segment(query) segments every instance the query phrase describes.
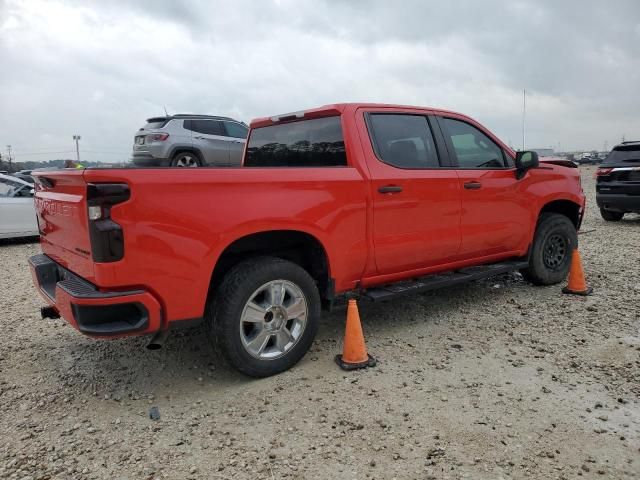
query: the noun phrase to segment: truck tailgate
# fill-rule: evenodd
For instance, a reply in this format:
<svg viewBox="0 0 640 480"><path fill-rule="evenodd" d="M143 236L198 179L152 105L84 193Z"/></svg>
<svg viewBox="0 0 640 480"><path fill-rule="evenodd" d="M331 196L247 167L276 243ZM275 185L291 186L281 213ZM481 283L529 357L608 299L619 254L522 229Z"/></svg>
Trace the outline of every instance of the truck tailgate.
<svg viewBox="0 0 640 480"><path fill-rule="evenodd" d="M36 181L35 204L39 229L41 236L41 246L43 253L47 255L67 269L88 280L93 281L94 271L88 227L87 204L86 200L87 186L83 178L84 170L62 170L59 171L33 172Z"/></svg>

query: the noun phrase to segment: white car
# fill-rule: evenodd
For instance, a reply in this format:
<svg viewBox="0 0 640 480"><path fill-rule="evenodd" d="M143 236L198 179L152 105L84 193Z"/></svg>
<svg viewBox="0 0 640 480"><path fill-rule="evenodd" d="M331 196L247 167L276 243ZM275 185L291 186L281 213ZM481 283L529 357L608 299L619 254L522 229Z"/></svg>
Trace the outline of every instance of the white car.
<svg viewBox="0 0 640 480"><path fill-rule="evenodd" d="M24 237L35 236L39 235L34 202L33 184L11 176L0 174L0 239L5 238Z"/></svg>

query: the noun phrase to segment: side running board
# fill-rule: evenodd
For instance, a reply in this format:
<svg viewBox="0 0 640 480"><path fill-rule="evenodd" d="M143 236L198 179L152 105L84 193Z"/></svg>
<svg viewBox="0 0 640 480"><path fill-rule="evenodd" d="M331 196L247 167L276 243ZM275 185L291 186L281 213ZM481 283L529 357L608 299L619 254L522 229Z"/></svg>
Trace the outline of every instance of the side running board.
<svg viewBox="0 0 640 480"><path fill-rule="evenodd" d="M427 291L443 288L481 279L488 278L492 276L522 269L528 267L528 262L523 260L511 261L479 266L470 267L447 273L430 275L411 280L386 285L365 290L361 297L377 302L393 299L398 296Z"/></svg>

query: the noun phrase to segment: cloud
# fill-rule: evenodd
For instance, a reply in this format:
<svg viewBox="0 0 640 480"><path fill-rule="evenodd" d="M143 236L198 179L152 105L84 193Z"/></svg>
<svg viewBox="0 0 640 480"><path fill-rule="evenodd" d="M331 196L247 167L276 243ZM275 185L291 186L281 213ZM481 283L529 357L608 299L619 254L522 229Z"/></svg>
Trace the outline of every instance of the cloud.
<svg viewBox="0 0 640 480"><path fill-rule="evenodd" d="M437 106L462 111L480 120L504 140L520 146L521 133L522 89L527 89L527 145L579 149L601 148L606 140L611 147L622 136L640 138L640 97L636 93L640 78L640 4L622 0L613 6L604 2L498 1L441 3L417 1L302 1L284 0L268 2L149 1L135 2L38 1L22 2L6 0L0 3L0 145L12 144L18 160L47 159L47 152L73 150L72 134L81 134L85 159L111 161L128 157L134 133L147 117L167 111L228 115L244 120L341 101L370 101Z"/></svg>

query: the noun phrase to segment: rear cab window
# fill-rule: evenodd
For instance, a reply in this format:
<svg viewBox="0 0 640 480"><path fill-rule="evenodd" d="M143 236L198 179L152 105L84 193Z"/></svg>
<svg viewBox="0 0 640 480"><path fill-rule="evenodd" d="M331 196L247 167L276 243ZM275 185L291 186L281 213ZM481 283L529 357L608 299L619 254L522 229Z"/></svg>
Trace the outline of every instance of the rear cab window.
<svg viewBox="0 0 640 480"><path fill-rule="evenodd" d="M256 128L251 131L248 141L244 163L244 167L338 167L347 166L347 160L340 116L331 116L272 125Z"/></svg>

